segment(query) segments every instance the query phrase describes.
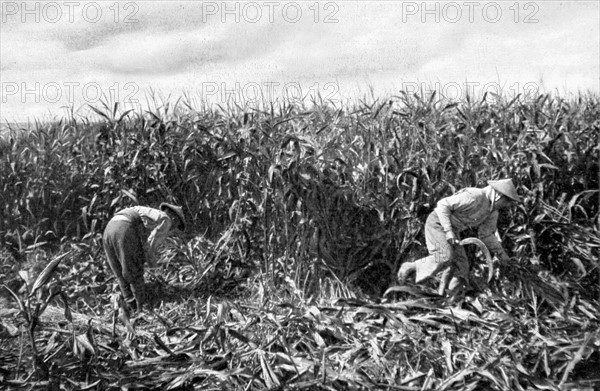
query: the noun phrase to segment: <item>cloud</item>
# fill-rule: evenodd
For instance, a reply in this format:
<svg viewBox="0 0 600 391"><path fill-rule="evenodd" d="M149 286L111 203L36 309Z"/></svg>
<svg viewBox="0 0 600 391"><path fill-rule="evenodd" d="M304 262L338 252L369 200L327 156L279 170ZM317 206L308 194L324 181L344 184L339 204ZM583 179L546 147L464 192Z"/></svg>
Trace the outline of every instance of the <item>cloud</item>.
<svg viewBox="0 0 600 391"><path fill-rule="evenodd" d="M21 23L17 17L2 24L0 38L0 65L3 81L35 83L95 82L107 88L116 84L132 83L173 91L197 87L201 83L296 82L311 86L335 81L349 90L370 86L395 91L401 83L418 81L523 83L543 81L546 88L591 89L598 91L600 34L597 2L556 2L536 3L535 23L522 23L532 10L521 7L518 22L511 8L513 2L502 3L504 17L496 24L482 18L480 6L472 22L464 18L456 23L432 22L435 15L423 23L420 15L406 16L406 2L380 2L375 5L369 1L301 3L302 18L294 23L283 11L284 3L279 3L270 20L263 2L262 17L257 23L248 22L252 17L248 3L230 2L102 2L102 18L92 24L75 11L75 20L56 23ZM33 110L30 102L11 101L3 106L3 113ZM119 4L119 13L115 15L114 4ZM126 4L135 4L134 8L124 8ZM326 17L335 23L324 23Z"/></svg>

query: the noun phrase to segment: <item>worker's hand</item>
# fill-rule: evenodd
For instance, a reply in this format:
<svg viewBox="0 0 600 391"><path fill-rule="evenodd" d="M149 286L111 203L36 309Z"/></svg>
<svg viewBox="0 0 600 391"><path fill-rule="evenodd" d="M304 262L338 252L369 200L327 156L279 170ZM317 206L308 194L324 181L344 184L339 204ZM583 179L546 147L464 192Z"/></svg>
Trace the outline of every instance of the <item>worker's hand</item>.
<svg viewBox="0 0 600 391"><path fill-rule="evenodd" d="M447 242L451 245L455 245L459 243L459 241L456 237L453 231L450 231L446 232L446 238Z"/></svg>

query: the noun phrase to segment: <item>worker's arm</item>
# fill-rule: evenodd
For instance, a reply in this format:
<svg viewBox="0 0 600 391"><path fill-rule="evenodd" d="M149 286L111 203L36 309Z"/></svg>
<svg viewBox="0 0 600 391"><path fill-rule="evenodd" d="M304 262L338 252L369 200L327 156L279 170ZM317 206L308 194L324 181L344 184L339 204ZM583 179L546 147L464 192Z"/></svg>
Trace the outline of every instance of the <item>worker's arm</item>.
<svg viewBox="0 0 600 391"><path fill-rule="evenodd" d="M503 247L500 240L497 230L498 211L493 211L490 215L478 228L479 237L485 244L489 250L493 253L502 261L507 261L510 259Z"/></svg>
<svg viewBox="0 0 600 391"><path fill-rule="evenodd" d="M156 221L157 224L148 237L147 247L148 249L147 256L148 254L148 261L149 267L157 267L157 250L159 246L163 243L167 236L171 227L172 223L171 219L164 213L160 213Z"/></svg>
<svg viewBox="0 0 600 391"><path fill-rule="evenodd" d="M455 232L456 227L452 226L451 215L457 211L463 210L471 206L476 201L467 191L462 191L450 196L442 199L438 202L435 210L441 225L446 235L446 237L449 243L454 244L458 241Z"/></svg>

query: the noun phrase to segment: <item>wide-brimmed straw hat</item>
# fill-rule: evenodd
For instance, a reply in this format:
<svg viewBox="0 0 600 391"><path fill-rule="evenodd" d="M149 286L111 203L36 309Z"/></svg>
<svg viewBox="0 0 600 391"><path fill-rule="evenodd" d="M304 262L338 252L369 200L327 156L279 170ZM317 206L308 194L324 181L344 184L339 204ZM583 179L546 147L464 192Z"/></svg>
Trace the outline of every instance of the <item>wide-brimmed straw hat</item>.
<svg viewBox="0 0 600 391"><path fill-rule="evenodd" d="M161 203L159 207L160 210L165 211L165 209L168 209L172 211L178 216L179 220L178 228L183 231L185 228L186 223L185 222L185 218L181 207L166 203Z"/></svg>
<svg viewBox="0 0 600 391"><path fill-rule="evenodd" d="M493 181L491 179L488 183L494 190L516 202L522 202L513 183L511 178Z"/></svg>

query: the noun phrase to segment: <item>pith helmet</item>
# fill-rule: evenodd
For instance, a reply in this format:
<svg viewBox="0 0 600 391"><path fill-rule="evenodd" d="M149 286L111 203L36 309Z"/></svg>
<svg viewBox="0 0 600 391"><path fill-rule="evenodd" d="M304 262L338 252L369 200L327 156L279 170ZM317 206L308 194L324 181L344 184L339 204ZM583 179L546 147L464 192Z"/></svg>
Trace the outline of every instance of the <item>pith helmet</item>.
<svg viewBox="0 0 600 391"><path fill-rule="evenodd" d="M505 179L494 181L491 180L487 182L491 187L501 194L517 202L522 202L511 179L510 179Z"/></svg>
<svg viewBox="0 0 600 391"><path fill-rule="evenodd" d="M185 231L185 218L181 207L166 203L161 203L159 207L160 210L165 211L165 209L168 209L172 211L178 216L179 220L178 228L183 231L184 229Z"/></svg>

